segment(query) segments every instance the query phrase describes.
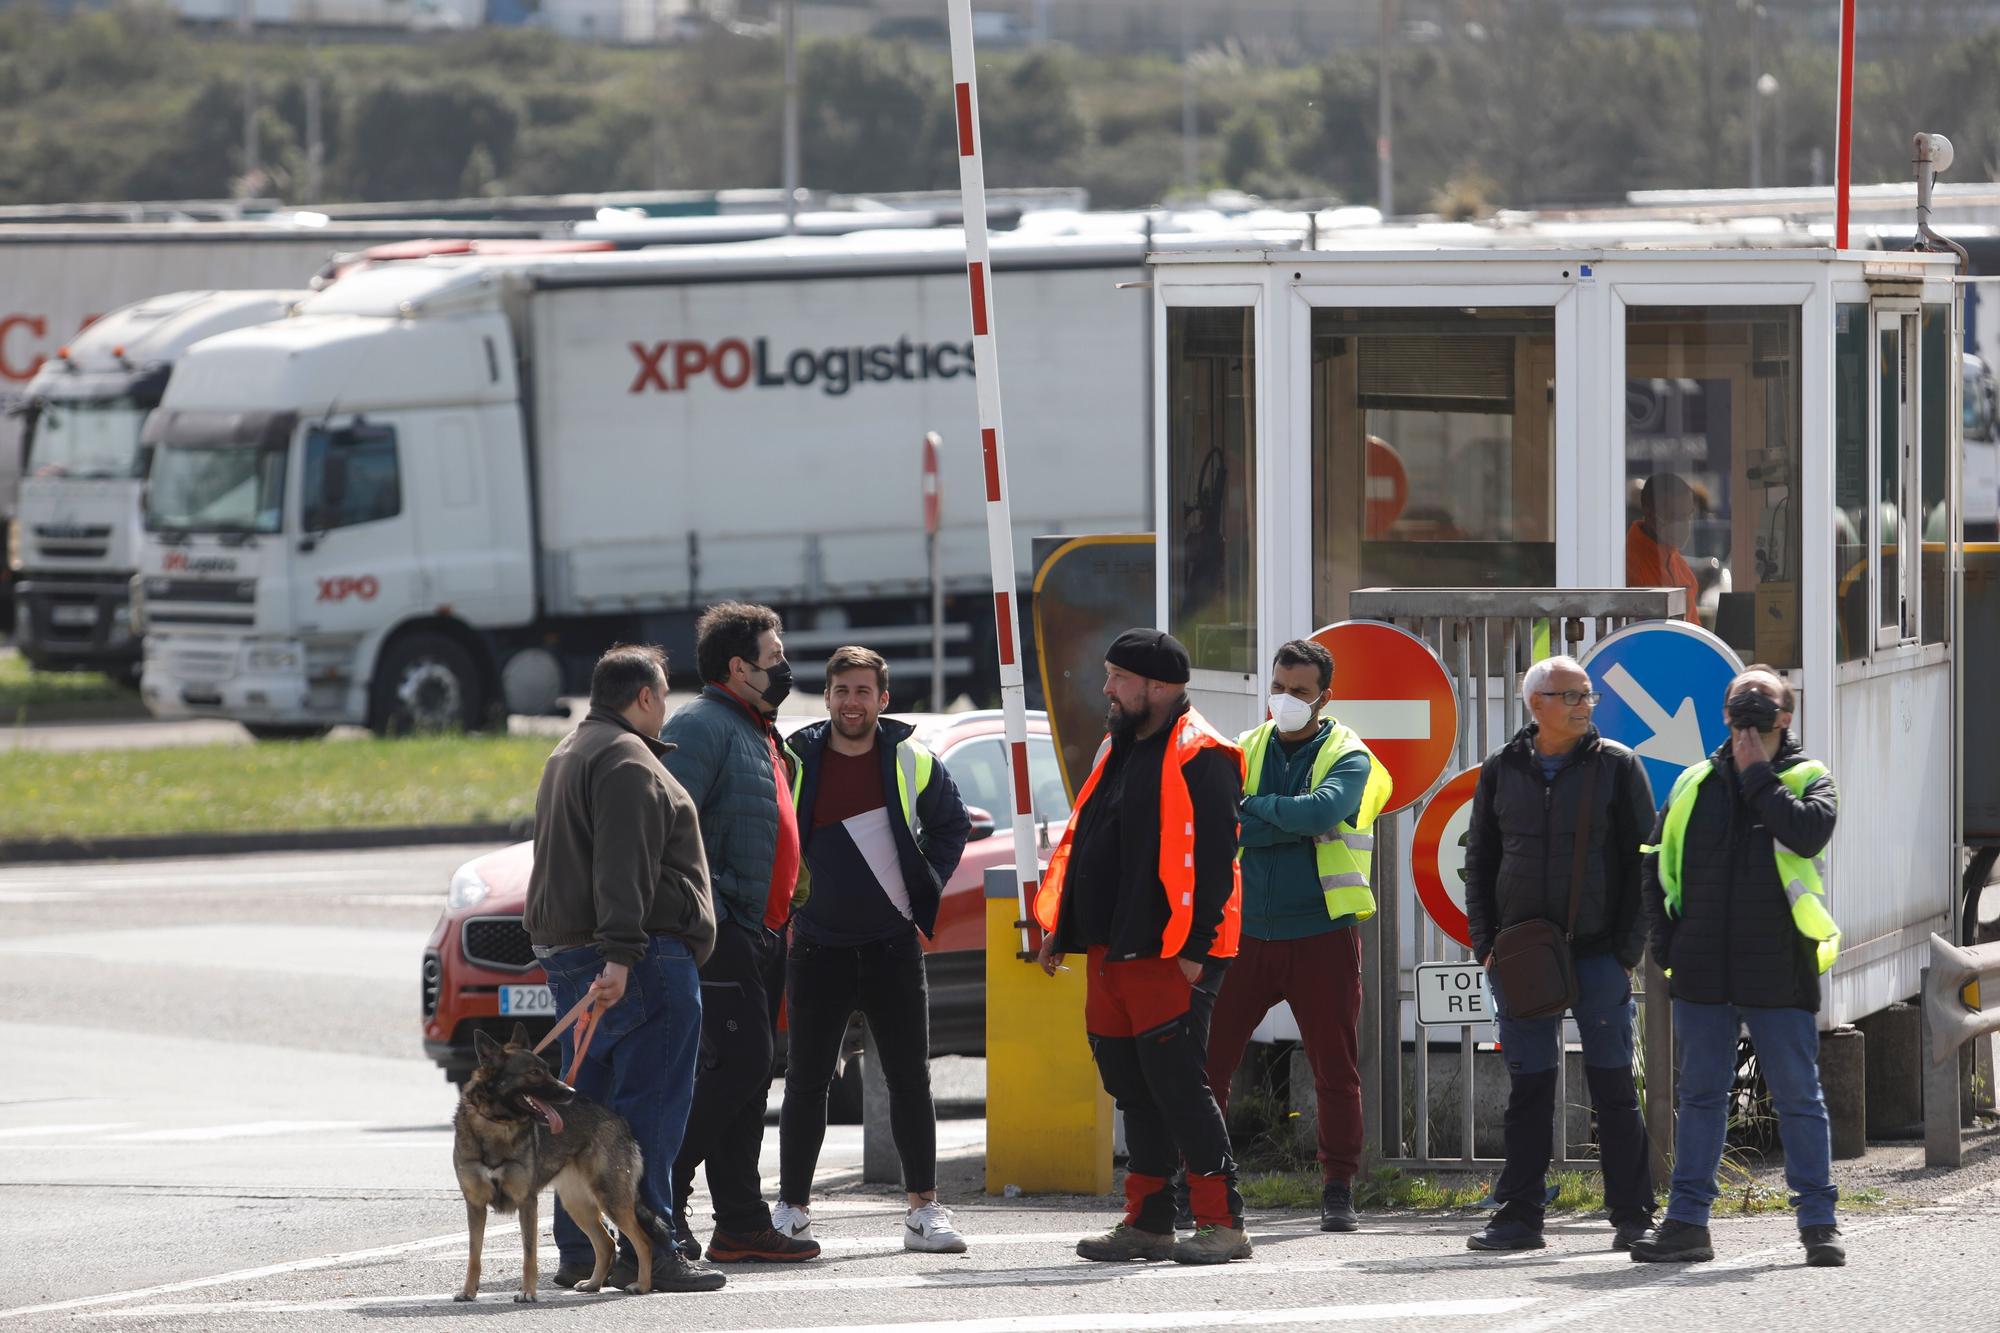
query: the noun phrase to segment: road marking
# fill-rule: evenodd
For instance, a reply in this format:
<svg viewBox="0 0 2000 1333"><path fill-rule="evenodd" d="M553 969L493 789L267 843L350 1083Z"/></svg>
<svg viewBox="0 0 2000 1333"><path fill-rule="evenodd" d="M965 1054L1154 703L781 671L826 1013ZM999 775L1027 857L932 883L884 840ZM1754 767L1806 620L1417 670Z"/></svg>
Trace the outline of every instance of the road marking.
<svg viewBox="0 0 2000 1333"><path fill-rule="evenodd" d="M273 1120L145 1131L110 1136L106 1142L115 1143L197 1142L237 1138L266 1137L290 1134L363 1129L370 1122L348 1121Z"/></svg>
<svg viewBox="0 0 2000 1333"><path fill-rule="evenodd" d="M1432 734L1431 704L1427 699L1337 699L1327 705L1326 712L1369 740L1427 740Z"/></svg>
<svg viewBox="0 0 2000 1333"><path fill-rule="evenodd" d="M286 1262L120 1292L102 1294L33 1306L0 1310L0 1321L37 1314L97 1307L281 1275L347 1265L370 1260L395 1257L450 1245L466 1246L468 1238L462 1230L449 1235L409 1241L398 1244ZM485 1234L489 1243L496 1237L519 1233L519 1221L491 1218Z"/></svg>
<svg viewBox="0 0 2000 1333"><path fill-rule="evenodd" d="M1250 1311L1198 1311L1008 1316L943 1321L742 1330L738 1333L1093 1333L1098 1330L1154 1329L1416 1319L1468 1318L1512 1313L1541 1300L1535 1296L1344 1305ZM244 1301L175 1304L90 1312L82 1317L102 1319L166 1318L250 1314L260 1315L348 1311L384 1307L419 1308L452 1302L453 1291L422 1294L339 1298L310 1302ZM558 1290L541 1292L543 1305L587 1305L615 1298L610 1294L582 1294ZM732 1282L714 1296L736 1293L741 1285L765 1294L782 1290L812 1289L809 1283L775 1281L753 1284ZM1146 1266L1138 1271L1157 1277L1171 1275L1215 1275L1214 1270ZM504 1297L513 1285L494 1275L482 1284L482 1295L492 1302ZM994 1273L996 1281L980 1285L1013 1285L1021 1275ZM916 1282L882 1287L934 1285Z"/></svg>
<svg viewBox="0 0 2000 1333"><path fill-rule="evenodd" d="M9 1139L42 1136L76 1135L129 1128L134 1122L108 1122L106 1123L52 1124L0 1128L0 1139ZM73 1144L64 1146L73 1149Z"/></svg>

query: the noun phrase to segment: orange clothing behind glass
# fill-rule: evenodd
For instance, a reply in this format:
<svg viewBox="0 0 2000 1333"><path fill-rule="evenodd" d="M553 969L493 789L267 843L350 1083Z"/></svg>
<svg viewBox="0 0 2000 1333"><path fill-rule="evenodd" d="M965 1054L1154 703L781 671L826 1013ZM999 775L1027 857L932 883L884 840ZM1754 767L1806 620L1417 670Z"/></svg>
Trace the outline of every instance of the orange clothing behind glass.
<svg viewBox="0 0 2000 1333"><path fill-rule="evenodd" d="M1700 623L1697 609L1698 587L1695 575L1678 548L1657 540L1646 532L1643 521L1636 520L1629 526L1627 538L1626 579L1628 587L1655 587L1680 586L1686 589L1688 608L1684 618L1691 623Z"/></svg>

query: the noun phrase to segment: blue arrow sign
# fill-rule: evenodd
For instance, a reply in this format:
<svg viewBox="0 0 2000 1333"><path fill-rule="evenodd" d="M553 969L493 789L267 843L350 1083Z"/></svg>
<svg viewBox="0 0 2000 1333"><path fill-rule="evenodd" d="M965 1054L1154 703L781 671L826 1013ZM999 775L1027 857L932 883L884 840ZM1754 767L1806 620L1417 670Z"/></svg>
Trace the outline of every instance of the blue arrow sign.
<svg viewBox="0 0 2000 1333"><path fill-rule="evenodd" d="M1699 762L1729 737L1723 709L1729 683L1744 669L1734 652L1712 633L1683 621L1647 621L1628 626L1599 641L1581 661L1594 687L1602 696L1593 719L1602 735L1631 747L1645 764L1657 807L1663 807L1674 781L1685 768Z"/></svg>

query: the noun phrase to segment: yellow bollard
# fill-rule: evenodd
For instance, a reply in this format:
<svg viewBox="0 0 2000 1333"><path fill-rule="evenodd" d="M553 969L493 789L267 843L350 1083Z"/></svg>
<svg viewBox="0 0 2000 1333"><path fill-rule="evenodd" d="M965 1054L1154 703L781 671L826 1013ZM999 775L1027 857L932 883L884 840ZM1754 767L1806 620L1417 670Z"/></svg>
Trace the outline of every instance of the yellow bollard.
<svg viewBox="0 0 2000 1333"><path fill-rule="evenodd" d="M1101 1087L1084 1028L1085 979L1080 955L1070 971L1051 977L1017 956L1021 941L1014 874L1010 869L989 871L986 880L987 1193L997 1195L1014 1185L1023 1193L1106 1194L1112 1188L1113 1104Z"/></svg>

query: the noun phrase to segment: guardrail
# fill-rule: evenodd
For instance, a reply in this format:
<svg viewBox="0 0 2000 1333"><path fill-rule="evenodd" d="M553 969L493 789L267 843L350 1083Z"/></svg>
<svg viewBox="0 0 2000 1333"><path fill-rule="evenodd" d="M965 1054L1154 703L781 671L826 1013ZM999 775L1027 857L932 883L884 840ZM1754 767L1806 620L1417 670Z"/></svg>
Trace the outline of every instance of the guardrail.
<svg viewBox="0 0 2000 1333"><path fill-rule="evenodd" d="M1981 1008L1985 982L2000 982L2000 943L1960 949L1935 933L1931 934L1931 964L1923 969L1921 992L1924 1022L1925 1063L1923 1096L1926 1166L1956 1168L1962 1164L1961 1053L1967 1043L2000 1030L2000 1008Z"/></svg>

